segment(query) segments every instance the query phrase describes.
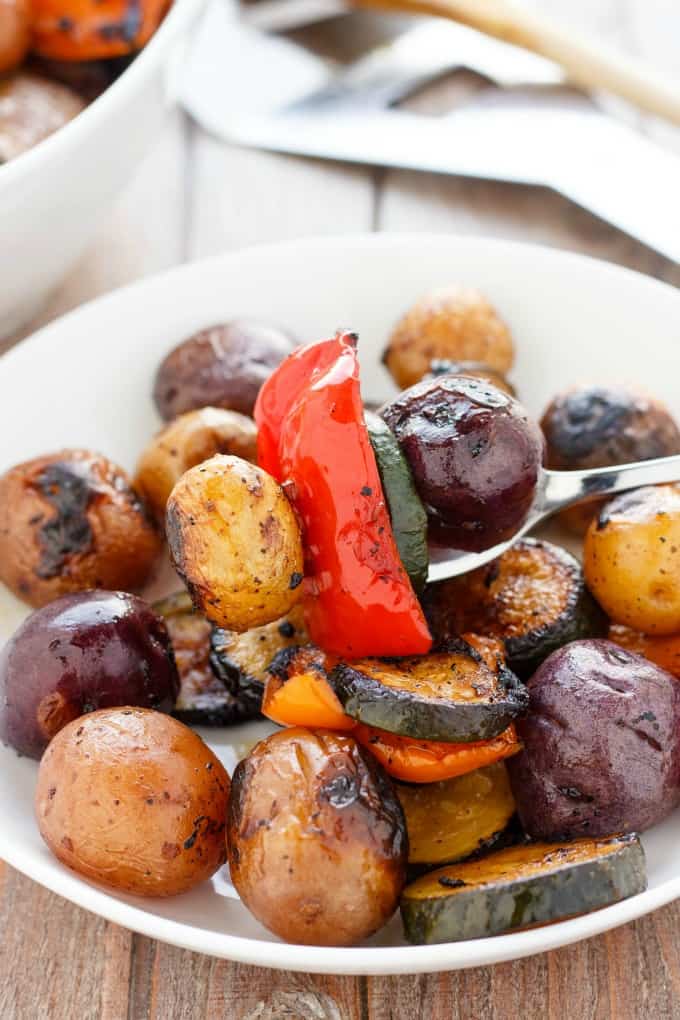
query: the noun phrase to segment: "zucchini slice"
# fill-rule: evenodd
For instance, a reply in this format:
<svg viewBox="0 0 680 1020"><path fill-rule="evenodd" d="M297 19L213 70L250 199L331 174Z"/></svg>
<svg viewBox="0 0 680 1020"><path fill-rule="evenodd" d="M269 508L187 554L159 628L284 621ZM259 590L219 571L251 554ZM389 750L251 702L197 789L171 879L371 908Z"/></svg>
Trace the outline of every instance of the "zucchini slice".
<svg viewBox="0 0 680 1020"><path fill-rule="evenodd" d="M641 892L646 888L646 869L643 849L637 835L631 834L593 840L585 839L569 843L539 843L516 846L491 853L480 859L438 869L411 883L403 892L400 907L406 937L415 944L431 944L490 936L535 925L550 923L602 908Z"/></svg>
<svg viewBox="0 0 680 1020"><path fill-rule="evenodd" d="M366 413L365 418L367 430L376 460L389 512L396 543L402 563L408 574L414 589L419 594L426 584L429 562L427 539L427 514L415 487L410 468L395 437L385 422L375 414Z"/></svg>
<svg viewBox="0 0 680 1020"><path fill-rule="evenodd" d="M306 642L308 638L304 625L302 607L296 607L285 617L263 626L240 633L214 627L211 636L211 662L214 672L232 692L248 690L261 701L268 676L268 668L279 651Z"/></svg>
<svg viewBox="0 0 680 1020"><path fill-rule="evenodd" d="M501 664L496 671L489 669L478 652L462 639L448 643L446 650L425 655L392 659L365 659L337 665L330 674L329 679L347 715L363 723L398 735L429 741L460 743L484 741L499 735L528 706L528 692L513 674Z"/></svg>
<svg viewBox="0 0 680 1020"><path fill-rule="evenodd" d="M228 689L211 668L211 650L210 639L212 626L202 615L194 610L191 599L187 592L181 592L155 603L153 608L164 618L172 643L181 684L173 715L189 725L224 726L256 718L259 714L260 699L247 690L239 690L237 685Z"/></svg>
<svg viewBox="0 0 680 1020"><path fill-rule="evenodd" d="M548 655L561 646L575 640L606 636L608 627L607 617L586 587L581 566L566 550L545 541L524 538L496 560L464 576L428 586L423 597L423 606L435 641L442 641L467 631L503 639L508 667L522 679L527 679Z"/></svg>
<svg viewBox="0 0 680 1020"><path fill-rule="evenodd" d="M405 815L409 842L409 865L416 867L435 867L465 859L475 852L495 846L506 830L515 813L515 803L504 762L498 762L456 778L423 785L394 784Z"/></svg>

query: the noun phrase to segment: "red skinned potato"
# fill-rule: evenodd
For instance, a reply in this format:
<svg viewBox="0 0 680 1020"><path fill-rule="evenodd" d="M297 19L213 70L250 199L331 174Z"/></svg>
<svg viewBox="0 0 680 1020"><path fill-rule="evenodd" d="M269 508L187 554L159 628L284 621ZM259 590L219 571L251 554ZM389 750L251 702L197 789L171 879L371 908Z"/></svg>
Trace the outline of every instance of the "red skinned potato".
<svg viewBox="0 0 680 1020"><path fill-rule="evenodd" d="M396 908L405 879L408 847L403 810L381 766L350 736L329 731L294 728L278 732L260 742L238 766L233 777L229 809L228 832L231 878L243 902L261 923L286 941L314 945L351 945L363 940L384 925Z"/></svg>
<svg viewBox="0 0 680 1020"><path fill-rule="evenodd" d="M142 708L105 709L71 722L54 738L41 762L34 803L40 832L47 845L63 864L85 877L119 891L144 896L169 896L185 892L211 877L226 860L225 823L230 784L225 768L197 734L172 717Z"/></svg>
<svg viewBox="0 0 680 1020"><path fill-rule="evenodd" d="M396 437L411 468L416 488L427 509L431 538L453 548L478 550L488 548L510 536L523 523L533 501L542 460L544 444L542 433L519 403L484 380L468 377L446 375L414 385L381 409L381 415Z"/></svg>
<svg viewBox="0 0 680 1020"><path fill-rule="evenodd" d="M84 714L105 707L132 705L172 712L179 689L179 680L169 636L164 622L139 598L122 592L90 591L65 596L32 613L4 646L0 655L0 739L24 755L38 759L50 741L66 724Z"/></svg>
<svg viewBox="0 0 680 1020"><path fill-rule="evenodd" d="M649 661L606 640L575 641L552 654L528 682L530 699L529 714L516 725L525 749L507 763L520 819L525 830L532 838L574 838L644 830L664 819L680 802L680 685L672 676Z"/></svg>

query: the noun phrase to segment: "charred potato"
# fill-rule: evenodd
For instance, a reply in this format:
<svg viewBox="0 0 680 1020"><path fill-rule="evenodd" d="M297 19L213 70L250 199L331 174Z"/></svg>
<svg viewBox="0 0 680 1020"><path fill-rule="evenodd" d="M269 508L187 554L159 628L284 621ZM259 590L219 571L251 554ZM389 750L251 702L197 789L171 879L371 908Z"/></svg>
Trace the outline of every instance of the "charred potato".
<svg viewBox="0 0 680 1020"><path fill-rule="evenodd" d="M23 755L39 758L51 739L70 721L95 709L119 706L137 706L171 712L179 689L179 681L167 629L162 620L138 597L121 592L89 591L64 596L37 610L28 617L4 646L0 655L0 738Z"/></svg>
<svg viewBox="0 0 680 1020"><path fill-rule="evenodd" d="M43 757L38 774L35 805L40 834L58 859L77 873L119 891L145 896L169 896L185 892L213 875L226 859L225 824L230 782L224 767L196 733L171 717L145 709L123 708L102 710L72 722L54 738Z"/></svg>
<svg viewBox="0 0 680 1020"><path fill-rule="evenodd" d="M37 608L63 594L91 588L131 591L140 589L148 579L161 549L161 537L123 470L102 455L85 450L64 450L14 466L0 478L0 578L17 596Z"/></svg>
<svg viewBox="0 0 680 1020"><path fill-rule="evenodd" d="M256 444L257 432L253 420L235 411L206 407L181 415L157 434L143 453L138 463L134 484L158 520L164 520L167 501L174 486L184 472L218 453L234 455L255 463L257 456Z"/></svg>
<svg viewBox="0 0 680 1020"><path fill-rule="evenodd" d="M669 674L642 657L604 640L576 641L551 654L528 683L530 706L528 715L516 724L524 749L507 764L523 829L533 838L573 838L644 830L662 820L680 803L680 684Z"/></svg>
<svg viewBox="0 0 680 1020"><path fill-rule="evenodd" d="M584 571L588 586L613 621L652 635L669 635L680 631L680 484L647 487L620 495L605 505L597 520L592 522L585 539L584 556Z"/></svg>
<svg viewBox="0 0 680 1020"><path fill-rule="evenodd" d="M303 554L300 529L296 516L281 487L263 470L236 457L217 455L185 473L172 491L167 508L166 532L174 565L186 583L197 607L218 626L240 632L274 621L289 612L302 596Z"/></svg>
<svg viewBox="0 0 680 1020"><path fill-rule="evenodd" d="M268 929L287 941L315 945L354 945L379 929L393 914L405 879L408 848L403 810L382 768L351 736L296 728L279 731L257 745L235 770L227 820L231 878L244 904Z"/></svg>
<svg viewBox="0 0 680 1020"><path fill-rule="evenodd" d="M442 376L429 381L424 381L406 390L382 409L381 415L396 437L411 469L418 494L426 506L430 527L430 537L452 548L481 550L494 545L515 532L524 520L532 504L543 455L543 438L540 430L517 401L482 380L459 376Z"/></svg>
<svg viewBox="0 0 680 1020"><path fill-rule="evenodd" d="M395 326L383 357L383 361L399 387L406 388L420 381L430 369L433 360L440 359L481 362L504 375L512 366L514 358L514 346L509 329L486 298L476 290L454 286L428 293L418 300Z"/></svg>
<svg viewBox="0 0 680 1020"><path fill-rule="evenodd" d="M541 425L546 438L546 466L552 469L567 470L595 468L651 459L680 453L680 430L667 408L661 403L639 390L621 385L602 386L589 384L571 388L553 399L543 414ZM562 512L560 519L574 533L583 534L604 503L601 499L577 505Z"/></svg>
<svg viewBox="0 0 680 1020"><path fill-rule="evenodd" d="M31 39L31 13L30 0L0 0L0 74L12 70L22 62L29 48Z"/></svg>
<svg viewBox="0 0 680 1020"><path fill-rule="evenodd" d="M241 319L200 331L173 349L162 362L157 373L154 388L154 399L161 417L167 421L184 412L207 405L235 410L246 415L251 415L261 385L286 356L295 348L296 342L291 335L277 327L250 320Z"/></svg>
<svg viewBox="0 0 680 1020"><path fill-rule="evenodd" d="M0 164L17 157L53 133L71 120L84 109L85 103L73 90L62 84L25 71L20 71L0 81Z"/></svg>

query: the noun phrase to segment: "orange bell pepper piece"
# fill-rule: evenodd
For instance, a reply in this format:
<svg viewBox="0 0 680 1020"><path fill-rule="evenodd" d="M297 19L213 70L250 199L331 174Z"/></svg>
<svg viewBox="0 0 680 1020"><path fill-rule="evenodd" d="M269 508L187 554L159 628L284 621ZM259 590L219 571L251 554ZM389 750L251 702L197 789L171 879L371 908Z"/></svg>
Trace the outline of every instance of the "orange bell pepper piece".
<svg viewBox="0 0 680 1020"><path fill-rule="evenodd" d="M509 757L522 749L513 724L497 737L487 741L458 744L417 740L400 736L378 729L360 724L353 731L354 737L374 755L390 775L403 781L414 783L429 783L455 777Z"/></svg>
<svg viewBox="0 0 680 1020"><path fill-rule="evenodd" d="M608 633L609 640L628 650L642 655L674 676L680 679L680 634L659 636L647 635L622 625L612 624Z"/></svg>
<svg viewBox="0 0 680 1020"><path fill-rule="evenodd" d="M295 658L290 668L270 674L265 687L261 712L273 721L285 726L297 726L338 730L351 730L358 724L345 714L341 704L327 679L326 668L328 661L323 652L313 647L295 649Z"/></svg>

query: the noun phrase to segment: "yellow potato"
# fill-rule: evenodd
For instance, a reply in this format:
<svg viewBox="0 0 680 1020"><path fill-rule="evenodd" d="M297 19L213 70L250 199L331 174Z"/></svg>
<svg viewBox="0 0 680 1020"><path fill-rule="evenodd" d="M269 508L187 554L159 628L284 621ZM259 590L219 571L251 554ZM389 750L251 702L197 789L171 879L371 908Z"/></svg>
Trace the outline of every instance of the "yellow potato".
<svg viewBox="0 0 680 1020"><path fill-rule="evenodd" d="M172 717L152 710L128 707L99 710L72 721L53 738L40 763L35 800L36 814L41 835L57 859L78 873L120 891L149 896L168 896L181 893L210 878L226 860L226 816L231 782L222 764L196 733Z"/></svg>
<svg viewBox="0 0 680 1020"><path fill-rule="evenodd" d="M502 374L507 373L512 366L514 358L514 347L510 331L484 296L475 290L456 286L452 286L428 293L418 300L396 325L390 338L383 360L398 385L404 389L418 382L429 370L433 359L480 362Z"/></svg>
<svg viewBox="0 0 680 1020"><path fill-rule="evenodd" d="M680 631L680 484L648 487L620 495L605 506L597 520L592 523L586 535L584 551L584 570L588 586L613 621L650 634L668 635Z"/></svg>
<svg viewBox="0 0 680 1020"><path fill-rule="evenodd" d="M186 583L196 606L212 621L222 627L240 632L274 621L288 613L302 596L303 552L299 523L281 487L263 470L237 457L217 455L185 473L173 489L167 507L166 530L171 553L175 567Z"/></svg>
<svg viewBox="0 0 680 1020"><path fill-rule="evenodd" d="M213 407L207 407L181 414L158 433L144 451L138 463L134 485L160 521L164 519L167 501L175 484L186 471L218 453L235 455L252 462L256 461L257 430L253 420L237 412Z"/></svg>

